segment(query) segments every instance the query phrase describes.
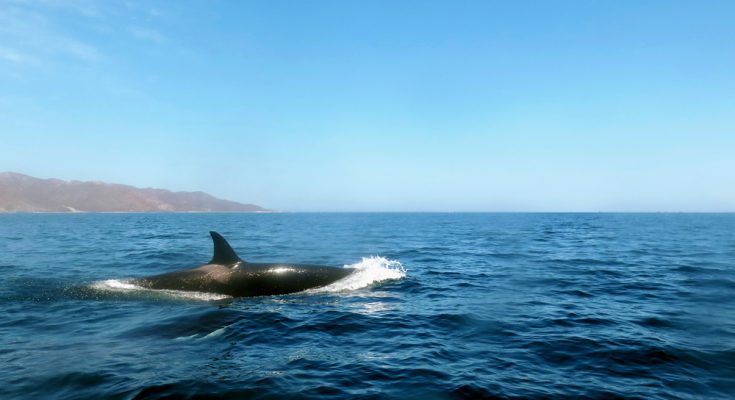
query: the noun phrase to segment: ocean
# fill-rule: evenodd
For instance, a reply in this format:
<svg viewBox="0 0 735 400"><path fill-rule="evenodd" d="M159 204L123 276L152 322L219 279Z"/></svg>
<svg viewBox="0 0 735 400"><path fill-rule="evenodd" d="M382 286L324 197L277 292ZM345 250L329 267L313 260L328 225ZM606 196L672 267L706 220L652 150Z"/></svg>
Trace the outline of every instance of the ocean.
<svg viewBox="0 0 735 400"><path fill-rule="evenodd" d="M735 214L349 213L197 214L2 214L0 223L0 399L256 398L263 399L563 399L571 398L670 399L735 399ZM140 289L129 279L197 266L211 259L210 229L221 232L243 259L254 262L280 261L355 267L355 274L328 287L296 294L233 299L223 295Z"/></svg>

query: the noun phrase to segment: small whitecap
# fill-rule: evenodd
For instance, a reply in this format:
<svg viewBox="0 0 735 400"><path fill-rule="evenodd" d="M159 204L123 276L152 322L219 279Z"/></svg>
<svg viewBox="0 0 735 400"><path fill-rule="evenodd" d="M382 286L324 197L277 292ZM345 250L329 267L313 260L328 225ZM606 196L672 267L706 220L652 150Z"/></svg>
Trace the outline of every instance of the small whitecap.
<svg viewBox="0 0 735 400"><path fill-rule="evenodd" d="M191 334L193 335L186 336L182 336L174 338L173 340L180 341L185 340L189 340L196 339L198 336L198 334Z"/></svg>
<svg viewBox="0 0 735 400"><path fill-rule="evenodd" d="M222 336L230 325L227 325L223 327L215 330L208 334L203 337L204 338L209 338Z"/></svg>

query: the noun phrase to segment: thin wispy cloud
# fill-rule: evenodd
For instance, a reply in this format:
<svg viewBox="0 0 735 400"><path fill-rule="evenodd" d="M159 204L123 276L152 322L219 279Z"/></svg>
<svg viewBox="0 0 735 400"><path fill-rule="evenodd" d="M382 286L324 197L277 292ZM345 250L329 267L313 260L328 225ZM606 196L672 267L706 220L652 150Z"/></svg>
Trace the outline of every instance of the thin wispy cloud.
<svg viewBox="0 0 735 400"><path fill-rule="evenodd" d="M159 30L152 26L165 15L161 10L136 2L117 3L86 0L38 0L34 1L0 0L0 67L15 68L22 66L55 66L72 63L90 63L114 59L114 50L105 45L113 39L113 43L122 43L129 40L142 41L160 45L170 43L169 39Z"/></svg>
<svg viewBox="0 0 735 400"><path fill-rule="evenodd" d="M102 53L96 46L81 39L60 26L53 18L53 9L47 9L40 7L45 3L28 3L6 2L2 4L3 13L0 14L0 41L9 45L0 50L0 58L15 64L23 64L62 61L58 59L59 56L84 61L92 61L102 58Z"/></svg>
<svg viewBox="0 0 735 400"><path fill-rule="evenodd" d="M96 94L106 99L142 102L156 102L150 94L150 85L156 73L136 68L131 61L130 51L157 51L157 47L174 43L156 27L166 16L165 10L152 9L148 4L135 2L118 3L102 1L72 0L68 1L54 0L0 0L0 86L14 87L9 94L16 96L23 94L27 100L21 108L15 101L0 103L0 114L6 126L26 126L36 120L39 112L55 114L59 103L75 97L75 92L87 93L86 97L78 98L78 103L87 103ZM24 116L16 111L23 108L35 111Z"/></svg>
<svg viewBox="0 0 735 400"><path fill-rule="evenodd" d="M22 63L26 61L26 57L14 50L0 47L0 60L2 60L11 63L18 64Z"/></svg>
<svg viewBox="0 0 735 400"><path fill-rule="evenodd" d="M23 3L34 3L39 7L55 10L61 10L81 15L86 17L95 18L101 17L105 14L104 7L110 3L106 2L102 2L95 0L36 0L34 1L27 1Z"/></svg>
<svg viewBox="0 0 735 400"><path fill-rule="evenodd" d="M156 30L139 26L133 26L128 28L128 30L134 37L138 39L152 42L156 44L163 44L167 42L166 37Z"/></svg>

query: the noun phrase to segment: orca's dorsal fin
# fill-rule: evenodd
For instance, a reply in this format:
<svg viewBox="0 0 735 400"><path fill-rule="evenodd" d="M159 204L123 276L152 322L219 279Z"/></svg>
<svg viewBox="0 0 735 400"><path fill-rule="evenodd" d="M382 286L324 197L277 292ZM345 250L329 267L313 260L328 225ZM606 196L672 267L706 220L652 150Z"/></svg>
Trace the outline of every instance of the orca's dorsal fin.
<svg viewBox="0 0 735 400"><path fill-rule="evenodd" d="M210 264L230 265L242 261L237 255L226 240L218 233L213 231L209 231L213 241L214 250L213 248L213 256L209 263Z"/></svg>

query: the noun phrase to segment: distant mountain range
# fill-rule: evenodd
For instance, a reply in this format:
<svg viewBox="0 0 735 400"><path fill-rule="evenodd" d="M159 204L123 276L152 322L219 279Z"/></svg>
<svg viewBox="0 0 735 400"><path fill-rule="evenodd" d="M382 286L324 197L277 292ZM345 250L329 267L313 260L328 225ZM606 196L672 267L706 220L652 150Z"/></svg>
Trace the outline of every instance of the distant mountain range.
<svg viewBox="0 0 735 400"><path fill-rule="evenodd" d="M0 173L0 212L263 212L268 210L256 205L240 203L216 198L203 192L172 192L168 190L147 188L143 189L125 185L100 182L66 181L55 179L42 179L11 172Z"/></svg>

